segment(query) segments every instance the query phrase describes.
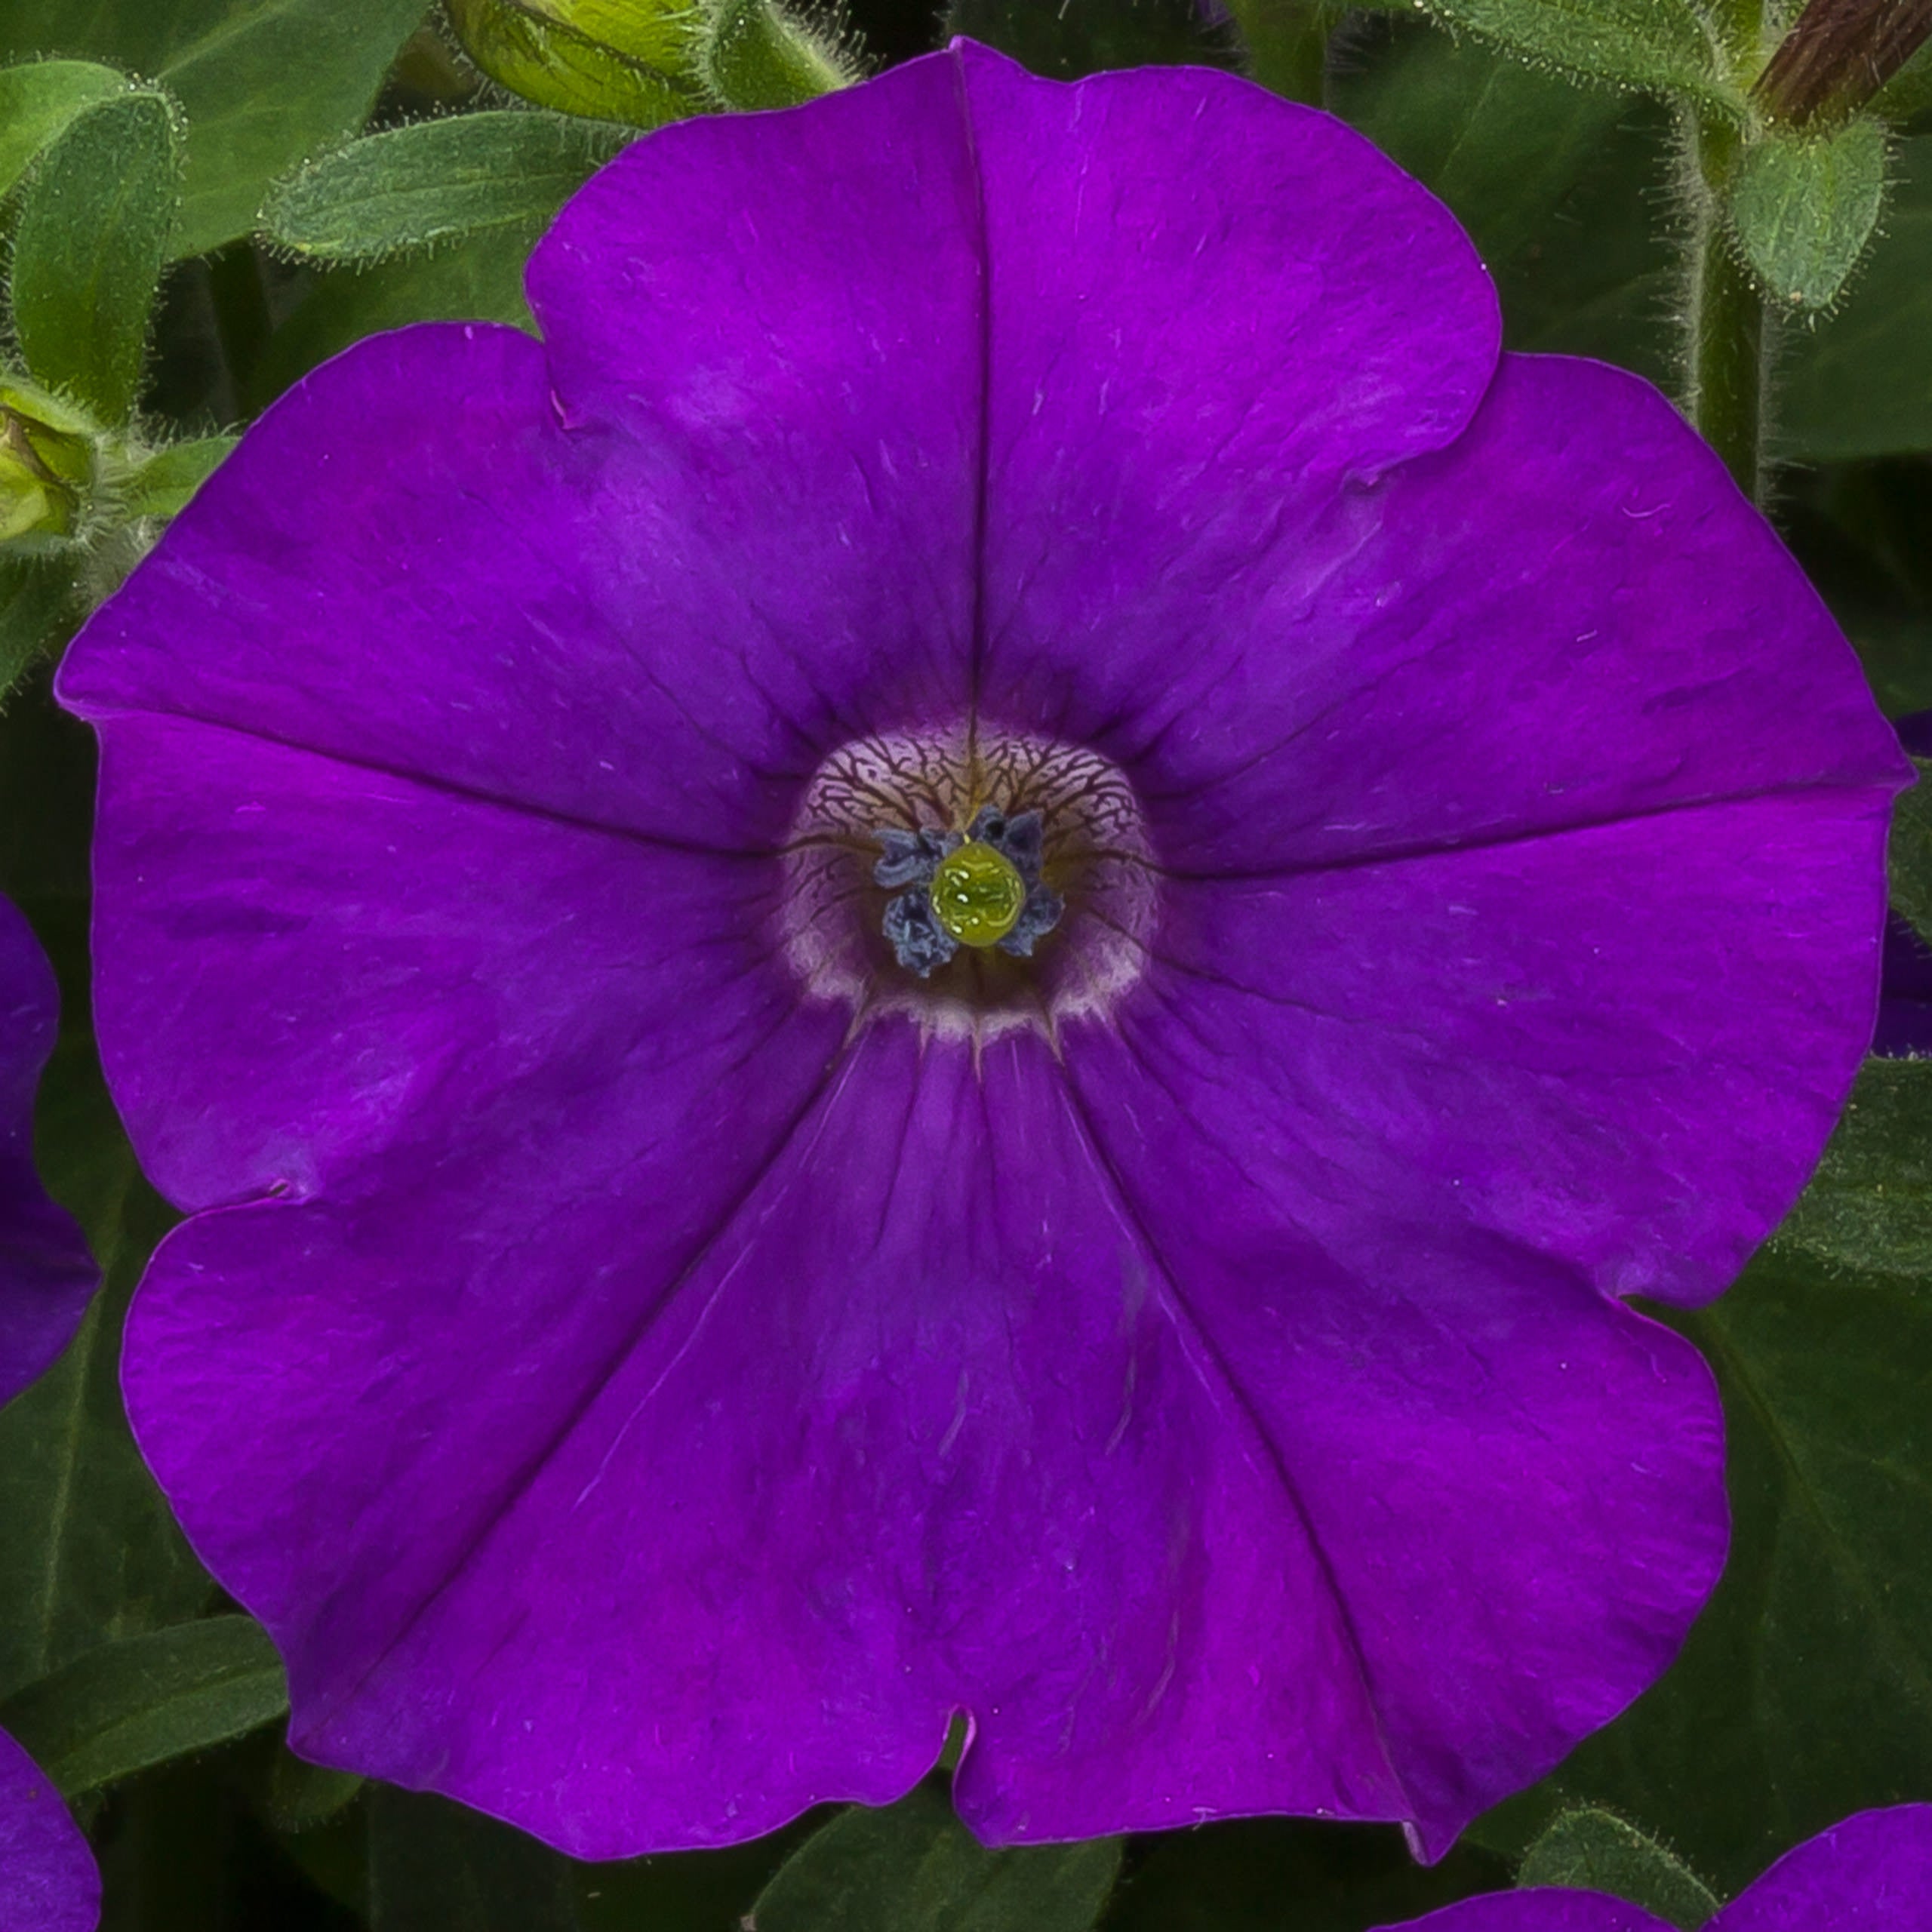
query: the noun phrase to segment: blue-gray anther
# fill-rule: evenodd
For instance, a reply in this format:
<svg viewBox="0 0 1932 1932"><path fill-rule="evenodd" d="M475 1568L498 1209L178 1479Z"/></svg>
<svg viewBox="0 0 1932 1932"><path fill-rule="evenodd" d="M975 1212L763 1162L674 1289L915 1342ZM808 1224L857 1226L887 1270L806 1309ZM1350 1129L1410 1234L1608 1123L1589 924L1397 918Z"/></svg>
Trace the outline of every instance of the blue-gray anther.
<svg viewBox="0 0 1932 1932"><path fill-rule="evenodd" d="M1031 957L1035 941L1057 925L1065 909L1061 897L1043 884L1032 884L1018 918L1011 931L995 943L998 949L1015 957Z"/></svg>
<svg viewBox="0 0 1932 1932"><path fill-rule="evenodd" d="M875 865L872 875L875 883L889 890L930 881L938 862L961 843L959 834L926 827L915 833L888 827L877 830L873 835L884 849L884 855Z"/></svg>
<svg viewBox="0 0 1932 1932"><path fill-rule="evenodd" d="M934 914L929 892L923 886L902 893L888 903L883 920L884 934L894 947L898 963L924 979L952 958L958 949L957 942L940 925Z"/></svg>

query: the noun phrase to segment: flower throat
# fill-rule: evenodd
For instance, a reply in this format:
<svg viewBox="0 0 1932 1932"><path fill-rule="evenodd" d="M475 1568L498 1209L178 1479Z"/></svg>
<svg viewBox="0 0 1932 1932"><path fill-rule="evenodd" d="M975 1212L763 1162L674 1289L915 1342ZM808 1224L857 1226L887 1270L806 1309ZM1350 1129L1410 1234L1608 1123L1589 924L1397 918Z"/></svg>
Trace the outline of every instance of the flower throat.
<svg viewBox="0 0 1932 1932"><path fill-rule="evenodd" d="M814 994L846 1001L866 1020L900 1012L938 1033L968 1032L981 1040L1019 1025L1053 1032L1062 1019L1107 1007L1143 972L1158 888L1138 801L1118 767L1088 747L961 724L958 728L854 739L825 759L807 785L786 852L781 937L792 962Z"/></svg>

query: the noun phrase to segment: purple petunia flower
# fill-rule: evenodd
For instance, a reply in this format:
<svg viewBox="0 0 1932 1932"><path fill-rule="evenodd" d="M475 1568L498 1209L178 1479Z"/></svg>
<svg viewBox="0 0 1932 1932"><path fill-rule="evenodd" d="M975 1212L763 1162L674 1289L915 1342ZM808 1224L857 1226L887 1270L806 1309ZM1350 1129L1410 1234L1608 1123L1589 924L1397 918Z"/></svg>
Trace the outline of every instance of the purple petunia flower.
<svg viewBox="0 0 1932 1932"><path fill-rule="evenodd" d="M956 1801L989 1839L1047 1839L1266 1810L1406 1820L1426 1854L1622 1707L1667 1663L1718 1571L1725 1537L1718 1404L1702 1360L1623 1300L1711 1297L1793 1199L1841 1104L1872 1020L1887 801L1905 775L1847 648L1767 528L1655 392L1604 367L1500 355L1492 287L1446 211L1348 130L1224 75L1170 69L1050 85L964 44L791 114L693 121L639 143L568 207L529 269L542 343L501 328L429 325L359 344L271 411L72 650L62 690L101 731L97 1017L109 1078L149 1173L191 1217L159 1249L131 1317L125 1382L137 1436L202 1555L284 1648L302 1751L464 1799L592 1857L748 1837L824 1798L891 1799L931 1765L953 1713L971 1721Z"/></svg>
<svg viewBox="0 0 1932 1932"><path fill-rule="evenodd" d="M0 1403L7 1401L45 1370L70 1339L99 1278L78 1229L67 1214L48 1198L32 1160L32 1114L35 1089L54 1042L58 998L53 974L27 921L12 903L0 897L0 1009L5 1022L0 1045Z"/></svg>
<svg viewBox="0 0 1932 1932"><path fill-rule="evenodd" d="M1923 1932L1932 1895L1932 1805L1912 1804L1857 1814L1788 1853L1730 1904L1707 1921L1702 1932ZM1593 1891L1539 1888L1469 1899L1383 1932L1671 1932L1666 1923L1637 1906Z"/></svg>
<svg viewBox="0 0 1932 1932"><path fill-rule="evenodd" d="M61 1799L17 1743L0 1731L0 1924L23 1932L92 1932L100 1919L100 1880L91 1852Z"/></svg>
<svg viewBox="0 0 1932 1932"><path fill-rule="evenodd" d="M57 1001L54 976L26 921L11 903L0 898L0 1002L7 1020L0 1049L0 1403L10 1398L48 1366L77 1326L98 1278L78 1228L46 1195L32 1163L32 1118L35 1090L54 1043ZM33 1932L90 1932L99 1918L100 1881L90 1850L59 1798L14 1740L0 1732L0 1927L33 1928Z"/></svg>

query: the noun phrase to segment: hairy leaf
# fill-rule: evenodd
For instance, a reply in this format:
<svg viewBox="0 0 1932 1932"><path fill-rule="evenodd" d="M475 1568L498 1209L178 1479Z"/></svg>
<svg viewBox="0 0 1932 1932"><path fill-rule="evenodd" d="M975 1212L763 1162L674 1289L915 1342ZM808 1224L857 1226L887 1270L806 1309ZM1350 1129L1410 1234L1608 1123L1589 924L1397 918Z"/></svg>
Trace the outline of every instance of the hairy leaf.
<svg viewBox="0 0 1932 1932"><path fill-rule="evenodd" d="M0 59L50 51L108 62L159 82L181 103L189 125L186 190L175 248L180 254L200 254L249 232L267 183L312 152L361 125L397 50L424 16L422 0L9 0L0 13Z"/></svg>
<svg viewBox="0 0 1932 1932"><path fill-rule="evenodd" d="M53 60L26 63L0 70L0 195L9 192L42 149L85 108L125 91L129 83L112 69L85 61Z"/></svg>
<svg viewBox="0 0 1932 1932"><path fill-rule="evenodd" d="M364 264L492 229L527 230L543 226L623 140L555 115L523 110L476 112L368 137L316 162L275 186L264 207L262 224L268 240L309 259L328 264Z"/></svg>
<svg viewBox="0 0 1932 1932"><path fill-rule="evenodd" d="M1770 299L1794 311L1823 309L1835 300L1866 246L1877 223L1885 188L1886 143L1883 130L1872 122L1860 119L1829 136L1810 138L1771 133L1746 148L1730 194L1729 213L1741 250Z"/></svg>
<svg viewBox="0 0 1932 1932"><path fill-rule="evenodd" d="M129 515L170 517L179 514L205 478L235 446L238 438L232 435L215 435L194 439L161 448L143 462L128 479L124 507Z"/></svg>
<svg viewBox="0 0 1932 1932"><path fill-rule="evenodd" d="M133 90L99 103L78 114L47 149L26 189L15 235L11 290L15 330L29 374L47 388L68 392L108 423L124 422L132 409L143 366L149 315L180 205L180 162L174 115L167 99L151 90Z"/></svg>
<svg viewBox="0 0 1932 1932"><path fill-rule="evenodd" d="M1668 98L1690 97L1742 120L1746 112L1742 97L1721 75L1712 33L1702 11L1689 0L1423 0L1429 11L1445 25L1478 34L1523 58L1614 86L1654 91Z"/></svg>
<svg viewBox="0 0 1932 1932"><path fill-rule="evenodd" d="M1493 267L1537 238L1626 110L1617 94L1526 66L1475 42L1456 38L1406 20L1380 29L1380 58L1358 62L1335 77L1334 109L1447 202Z"/></svg>
<svg viewBox="0 0 1932 1932"><path fill-rule="evenodd" d="M1810 331L1794 328L1790 334L1781 432L1792 455L1813 460L1856 458L1932 448L1932 135L1898 142L1893 164L1893 184L1883 220L1863 266L1837 311Z"/></svg>
<svg viewBox="0 0 1932 1932"><path fill-rule="evenodd" d="M1519 1887L1554 1887L1599 1890L1632 1903L1687 1932L1703 1925L1721 1903L1689 1869L1657 1842L1611 1812L1588 1807L1561 1813L1530 1848L1517 1874Z"/></svg>

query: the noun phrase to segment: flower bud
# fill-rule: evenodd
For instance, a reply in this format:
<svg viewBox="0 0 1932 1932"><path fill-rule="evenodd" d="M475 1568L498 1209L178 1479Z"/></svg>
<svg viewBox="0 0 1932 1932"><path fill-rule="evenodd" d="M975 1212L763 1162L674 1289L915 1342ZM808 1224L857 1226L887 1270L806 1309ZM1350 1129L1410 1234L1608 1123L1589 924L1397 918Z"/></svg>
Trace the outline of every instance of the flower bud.
<svg viewBox="0 0 1932 1932"><path fill-rule="evenodd" d="M95 466L93 427L78 411L23 383L0 380L0 543L17 553L51 548L73 535L87 503Z"/></svg>
<svg viewBox="0 0 1932 1932"><path fill-rule="evenodd" d="M464 52L490 78L538 105L566 113L648 128L697 112L705 103L694 78L696 16L691 6L671 0L447 0L447 17Z"/></svg>
<svg viewBox="0 0 1932 1932"><path fill-rule="evenodd" d="M702 75L711 92L723 106L740 110L795 106L849 85L854 78L832 44L790 17L769 0L715 0L705 33L702 57Z"/></svg>

